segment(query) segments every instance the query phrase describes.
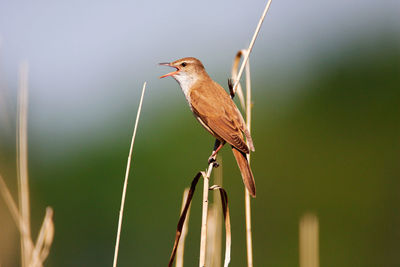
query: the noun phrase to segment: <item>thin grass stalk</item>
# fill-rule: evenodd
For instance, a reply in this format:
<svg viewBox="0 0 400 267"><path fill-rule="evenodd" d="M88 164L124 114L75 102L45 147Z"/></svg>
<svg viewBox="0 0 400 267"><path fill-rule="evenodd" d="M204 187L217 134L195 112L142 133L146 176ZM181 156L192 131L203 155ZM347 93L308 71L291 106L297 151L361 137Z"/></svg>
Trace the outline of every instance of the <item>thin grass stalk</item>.
<svg viewBox="0 0 400 267"><path fill-rule="evenodd" d="M207 242L206 265L210 267L220 267L221 265L222 234L222 216L221 212L222 208L222 205L219 192L213 189L213 203L210 205L208 217ZM220 155L218 161L220 165L214 172L214 184L222 186L223 180L223 167L222 156Z"/></svg>
<svg viewBox="0 0 400 267"><path fill-rule="evenodd" d="M133 133L131 141L130 149L128 157L123 188L119 216L118 226L116 240L114 255L113 263L113 267L117 267L117 261L119 249L120 236L121 232L123 215L124 208L127 188L129 174L130 168L133 149L136 134L142 106L143 100L144 95L146 87L146 81L143 85L142 92L138 109L135 124Z"/></svg>
<svg viewBox="0 0 400 267"><path fill-rule="evenodd" d="M182 232L180 238L180 242L178 245L176 255L176 262L175 266L178 267L183 267L184 261L184 248L185 240L188 230L189 219L190 211L190 205L189 208L187 212L186 219L183 225ZM189 193L190 188L185 188L183 195L181 211L181 215L183 213L185 206Z"/></svg>
<svg viewBox="0 0 400 267"><path fill-rule="evenodd" d="M251 110L252 106L251 95L251 85L250 68L250 64L249 59L246 64L246 104L243 96L242 88L240 84L238 85L237 94L239 97L242 109L246 111L246 126L250 133L251 131ZM246 234L246 238L247 260L247 267L253 267L253 256L252 241L251 218L251 201L250 195L247 189L245 187L245 212ZM239 51L236 55L232 69L232 76L233 78L237 77L237 68L239 64L241 57L246 55L249 53L244 49ZM246 156L250 165L250 154ZM246 139L247 146L249 144Z"/></svg>
<svg viewBox="0 0 400 267"><path fill-rule="evenodd" d="M20 65L19 76L19 84L18 107L18 116L17 147L17 167L19 208L22 220L26 227L25 231L21 232L20 238L21 248L21 263L22 267L28 266L31 256L32 250L32 246L30 246L29 241L31 235L30 224L30 213L29 190L28 167L28 155L27 132L28 101L28 62L24 62Z"/></svg>
<svg viewBox="0 0 400 267"><path fill-rule="evenodd" d="M261 17L259 21L254 34L251 41L249 46L247 50L248 52L245 56L244 58L240 69L236 80L233 87L233 91L236 92L236 89L240 81L240 79L244 70L244 68L247 62L255 42L263 22L267 12L269 9L272 0L268 0L268 1Z"/></svg>
<svg viewBox="0 0 400 267"><path fill-rule="evenodd" d="M206 173L202 172L203 180L203 190L202 221L201 230L200 251L199 267L205 267L206 251L207 229L207 225L208 205L208 200L209 182L209 178L211 174L214 164L215 163L210 163L209 165Z"/></svg>
<svg viewBox="0 0 400 267"><path fill-rule="evenodd" d="M245 207L246 229L246 237L247 259L248 267L253 267L253 256L252 241L251 218L251 208L250 195L247 189L245 187ZM250 61L248 60L246 67L246 122L249 133L251 133L251 107L252 103L251 98L251 88L250 65ZM250 166L250 152L247 157ZM248 146L248 142L246 140L247 144Z"/></svg>

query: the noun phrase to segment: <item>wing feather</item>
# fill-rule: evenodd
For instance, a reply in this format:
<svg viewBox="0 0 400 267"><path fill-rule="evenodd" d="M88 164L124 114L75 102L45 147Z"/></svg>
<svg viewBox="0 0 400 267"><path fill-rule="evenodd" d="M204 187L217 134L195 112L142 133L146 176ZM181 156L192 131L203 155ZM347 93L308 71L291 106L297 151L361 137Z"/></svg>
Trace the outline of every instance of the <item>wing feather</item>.
<svg viewBox="0 0 400 267"><path fill-rule="evenodd" d="M243 133L246 133L246 137L249 138L248 132L245 126L244 121L239 111L225 90L215 82L211 81L213 84L212 88L206 88L207 85L203 82L197 82L193 87L190 93L191 107L196 116L207 126L206 129L217 138L224 140L246 154L249 153L249 149L244 140ZM218 103L218 105L213 105L213 103Z"/></svg>

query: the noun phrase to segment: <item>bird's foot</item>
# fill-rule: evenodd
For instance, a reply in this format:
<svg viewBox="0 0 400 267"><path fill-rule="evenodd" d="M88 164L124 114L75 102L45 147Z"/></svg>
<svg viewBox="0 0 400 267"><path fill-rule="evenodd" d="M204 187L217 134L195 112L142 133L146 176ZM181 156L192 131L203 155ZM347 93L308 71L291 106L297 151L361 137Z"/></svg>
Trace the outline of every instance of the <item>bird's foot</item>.
<svg viewBox="0 0 400 267"><path fill-rule="evenodd" d="M216 162L216 159L214 155L211 155L208 159L208 164L212 164L210 163Z"/></svg>
<svg viewBox="0 0 400 267"><path fill-rule="evenodd" d="M210 156L208 160L208 164L209 164L213 163L213 167L215 168L219 167L219 163L216 161L216 157L212 155L213 156Z"/></svg>

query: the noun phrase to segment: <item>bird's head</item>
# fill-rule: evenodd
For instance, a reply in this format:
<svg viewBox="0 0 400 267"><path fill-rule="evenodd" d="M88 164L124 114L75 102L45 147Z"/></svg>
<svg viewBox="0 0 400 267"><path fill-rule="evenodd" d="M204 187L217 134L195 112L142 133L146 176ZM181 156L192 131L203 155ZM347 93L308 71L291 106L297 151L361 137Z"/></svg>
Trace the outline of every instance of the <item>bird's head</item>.
<svg viewBox="0 0 400 267"><path fill-rule="evenodd" d="M191 57L187 57L175 61L170 63L161 63L158 65L162 65L172 67L176 69L175 71L171 72L160 77L161 78L171 76L177 80L179 81L183 79L191 79L198 78L196 77L205 73L205 70L203 64L198 59Z"/></svg>

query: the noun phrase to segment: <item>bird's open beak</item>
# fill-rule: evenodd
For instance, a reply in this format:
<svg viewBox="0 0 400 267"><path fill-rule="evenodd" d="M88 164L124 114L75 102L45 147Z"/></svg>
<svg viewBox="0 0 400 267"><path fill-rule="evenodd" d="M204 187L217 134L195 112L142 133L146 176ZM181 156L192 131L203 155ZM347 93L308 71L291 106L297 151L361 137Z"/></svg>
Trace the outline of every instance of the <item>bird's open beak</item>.
<svg viewBox="0 0 400 267"><path fill-rule="evenodd" d="M166 78L164 77L172 76L178 73L179 71L179 69L177 67L173 66L171 66L171 63L159 63L159 65L172 67L176 68L176 71L174 71L159 77L160 78Z"/></svg>

